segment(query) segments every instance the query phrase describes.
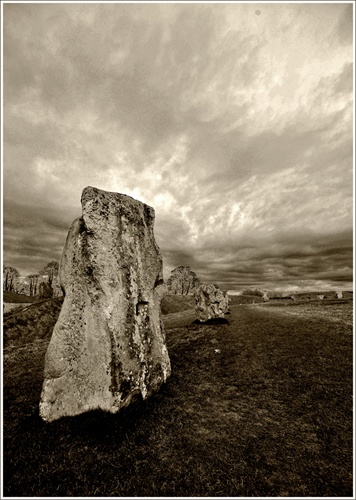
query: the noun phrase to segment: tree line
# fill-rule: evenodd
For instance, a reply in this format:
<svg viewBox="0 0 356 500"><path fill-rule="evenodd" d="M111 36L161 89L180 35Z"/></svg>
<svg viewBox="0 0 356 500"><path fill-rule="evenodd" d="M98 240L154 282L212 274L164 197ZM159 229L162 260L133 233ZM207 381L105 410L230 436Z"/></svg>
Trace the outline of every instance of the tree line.
<svg viewBox="0 0 356 500"><path fill-rule="evenodd" d="M20 275L17 269L10 266L3 266L3 292L12 292L23 293L30 296L40 296L40 298L49 298L61 294L58 281L59 263L56 261L51 261L42 268L39 272L25 277L24 281L20 281ZM195 272L188 266L179 266L172 270L167 282L168 293L180 295L191 295L200 286L200 281Z"/></svg>
<svg viewBox="0 0 356 500"><path fill-rule="evenodd" d="M59 263L56 261L51 261L44 266L39 272L28 276L22 281L20 279L20 274L16 268L9 266L3 266L3 292L10 292L25 293L26 295L35 296L39 295L42 298L50 298L61 293L60 292L58 281Z"/></svg>

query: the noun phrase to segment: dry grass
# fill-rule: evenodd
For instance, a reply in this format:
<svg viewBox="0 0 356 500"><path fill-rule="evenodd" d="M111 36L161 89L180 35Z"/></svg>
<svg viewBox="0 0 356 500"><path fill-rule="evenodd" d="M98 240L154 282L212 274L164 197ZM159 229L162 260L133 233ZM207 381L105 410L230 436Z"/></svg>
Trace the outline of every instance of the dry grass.
<svg viewBox="0 0 356 500"><path fill-rule="evenodd" d="M4 303L20 303L18 304L25 303L29 303L38 302L39 300L39 296L30 296L13 292L3 292L3 299Z"/></svg>
<svg viewBox="0 0 356 500"><path fill-rule="evenodd" d="M194 309L195 305L195 300L194 296L190 295L185 295L181 296L177 295L166 295L163 299L161 303L161 310L163 315L190 310L190 309Z"/></svg>
<svg viewBox="0 0 356 500"><path fill-rule="evenodd" d="M294 315L306 320L306 318L311 319L315 318L343 324L352 327L353 323L353 308L350 300L330 299L325 299L327 300L313 302L289 303L289 308L279 302L269 302L264 305L267 311L269 308L278 309L280 314Z"/></svg>
<svg viewBox="0 0 356 500"><path fill-rule="evenodd" d="M247 305L232 306L228 325L198 325L191 322L196 318L192 310L177 311L164 316L173 374L158 394L145 402L139 402L114 416L97 411L47 424L38 417L38 405L42 382L43 358L48 341L42 340L5 350L4 376L4 492L6 496L312 496L352 496L352 328L348 320L353 303L339 304L339 316L329 313L312 315L300 305L298 314L286 314L289 306Z"/></svg>
<svg viewBox="0 0 356 500"><path fill-rule="evenodd" d="M3 331L4 347L18 347L37 340L45 339L49 339L59 314L63 300L63 297L59 298L50 299L28 305L18 310L14 310L4 314L3 323Z"/></svg>

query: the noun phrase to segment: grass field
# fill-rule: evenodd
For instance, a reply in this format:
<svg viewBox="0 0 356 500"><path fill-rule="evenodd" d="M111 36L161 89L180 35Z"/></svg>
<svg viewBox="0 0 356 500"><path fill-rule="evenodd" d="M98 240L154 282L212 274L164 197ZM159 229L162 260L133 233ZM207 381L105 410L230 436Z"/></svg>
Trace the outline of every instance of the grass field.
<svg viewBox="0 0 356 500"><path fill-rule="evenodd" d="M13 292L3 292L3 298L4 302L13 303L20 303L18 304L24 303L28 303L35 302L39 301L39 296L30 296Z"/></svg>
<svg viewBox="0 0 356 500"><path fill-rule="evenodd" d="M209 325L192 324L196 314L185 303L180 307L171 299L165 305L164 321L173 374L157 395L146 401L138 402L116 415L96 411L46 424L39 417L38 406L43 378L44 355L48 344L48 335L22 335L21 341L9 343L4 352L4 451L3 486L5 496L58 496L263 496L352 496L353 421L352 380L353 357L352 344L352 300L292 304L278 303L230 305L229 324Z"/></svg>
<svg viewBox="0 0 356 500"><path fill-rule="evenodd" d="M27 305L23 308L19 310L14 310L4 314L3 321L3 339L4 347L20 347L34 341L42 339L49 340L61 309L63 298L50 299Z"/></svg>

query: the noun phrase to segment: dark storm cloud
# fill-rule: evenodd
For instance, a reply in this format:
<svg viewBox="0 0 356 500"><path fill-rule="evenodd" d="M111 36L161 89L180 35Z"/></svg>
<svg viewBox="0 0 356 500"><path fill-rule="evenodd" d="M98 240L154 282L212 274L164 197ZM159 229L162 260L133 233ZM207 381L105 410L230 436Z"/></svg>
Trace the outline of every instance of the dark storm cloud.
<svg viewBox="0 0 356 500"><path fill-rule="evenodd" d="M311 234L297 237L293 240L289 237L285 239L281 236L272 244L263 248L259 246L244 246L233 248L206 248L201 251L198 258L188 254L182 256L177 252L175 262L183 261L193 263L193 269L203 281L209 277L210 281L218 281L224 289L235 288L239 289L250 286L260 286L261 288L280 287L291 290L305 287L307 283L317 282L319 288L323 288L322 282L327 283L332 287L342 281L350 287L352 282L353 274L353 257L352 234L346 232L333 235L316 236Z"/></svg>
<svg viewBox="0 0 356 500"><path fill-rule="evenodd" d="M351 3L343 5L343 12L340 17L338 23L337 32L339 37L340 43L347 45L352 43L353 38L352 19L353 12Z"/></svg>
<svg viewBox="0 0 356 500"><path fill-rule="evenodd" d="M28 272L33 273L38 273L50 260L59 260L63 249L68 230L72 221L68 219L67 213L64 217L56 210L52 210L47 207L33 207L29 210L29 206L14 202L10 203L5 203L6 210L4 220L4 249L5 255L11 255L11 262L6 262L6 257L3 262L18 269L20 273Z"/></svg>
<svg viewBox="0 0 356 500"><path fill-rule="evenodd" d="M5 258L25 271L28 264L32 271L51 253L57 257L68 226L80 212L80 193L86 185L126 193L156 208L155 235L164 257L165 274L178 265L190 265L204 281L223 282L237 288L244 283L305 284L308 276L315 275L315 283L349 277L350 262L346 259L352 239L352 59L352 17L348 6L320 4L259 4L260 16L256 16L256 4L8 4L4 6L4 136ZM334 234L349 231L344 248ZM324 248L316 243L327 237ZM14 199L24 204L14 208Z"/></svg>

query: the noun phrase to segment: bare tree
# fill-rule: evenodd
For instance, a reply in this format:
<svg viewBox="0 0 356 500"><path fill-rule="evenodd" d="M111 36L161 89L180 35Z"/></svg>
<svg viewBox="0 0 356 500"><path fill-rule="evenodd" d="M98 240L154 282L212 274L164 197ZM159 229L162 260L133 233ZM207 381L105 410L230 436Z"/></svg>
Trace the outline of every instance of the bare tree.
<svg viewBox="0 0 356 500"><path fill-rule="evenodd" d="M179 266L171 271L171 275L167 281L167 285L170 293L180 295L186 295L194 293L194 290L200 285L200 281L197 276L195 272L191 270L190 266Z"/></svg>
<svg viewBox="0 0 356 500"><path fill-rule="evenodd" d="M53 290L51 285L44 281L43 281L39 283L39 295L41 300L53 298Z"/></svg>
<svg viewBox="0 0 356 500"><path fill-rule="evenodd" d="M54 277L58 276L59 268L59 263L56 261L52 261L47 264L46 265L41 272L43 274L48 276L47 284L51 287L53 282Z"/></svg>
<svg viewBox="0 0 356 500"><path fill-rule="evenodd" d="M3 266L3 291L10 292L14 292L19 275L19 272L14 268L10 266Z"/></svg>
<svg viewBox="0 0 356 500"><path fill-rule="evenodd" d="M54 296L54 291L53 289L54 281L57 280L59 271L59 263L56 261L51 261L45 265L43 269L41 270L40 275L42 275L42 279L40 279L39 288L39 293L41 298L50 298ZM43 278L47 278L44 281Z"/></svg>
<svg viewBox="0 0 356 500"><path fill-rule="evenodd" d="M28 276L29 282L29 286L30 296L32 296L37 295L38 291L39 279L40 276L37 274L32 275Z"/></svg>

